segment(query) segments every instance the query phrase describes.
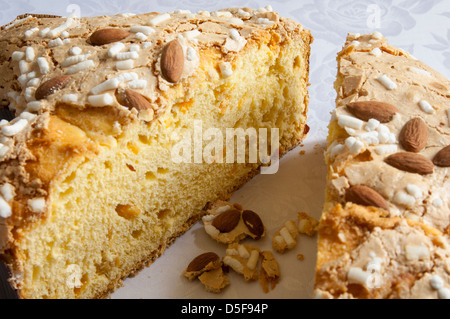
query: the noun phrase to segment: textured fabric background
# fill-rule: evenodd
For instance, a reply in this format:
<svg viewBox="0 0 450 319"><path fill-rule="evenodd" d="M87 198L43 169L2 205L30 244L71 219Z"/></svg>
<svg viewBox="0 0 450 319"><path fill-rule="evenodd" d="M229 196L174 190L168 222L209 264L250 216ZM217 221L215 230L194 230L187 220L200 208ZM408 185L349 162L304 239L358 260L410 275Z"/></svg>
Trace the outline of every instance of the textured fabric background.
<svg viewBox="0 0 450 319"><path fill-rule="evenodd" d="M67 16L73 13L83 16L107 15L126 12L137 13L156 11L163 12L178 9L188 9L194 12L201 10L212 11L228 7L243 6L258 8L270 4L274 10L301 23L312 32L315 39L312 49L311 62L309 124L311 131L303 145L294 150L282 160L279 172L274 175L258 176L235 194L232 200L260 213L268 228L267 237L256 244L263 249L270 249L272 235L285 221L296 218L296 212L304 211L319 219L323 200L326 170L322 156L330 113L334 106L335 95L333 85L336 73L336 53L341 49L347 33L369 33L379 31L388 38L391 44L404 49L450 78L450 0L285 0L259 1L231 0L227 1L211 0L112 0L98 1L28 0L10 1L0 0L0 24L6 24L16 16L25 13L47 13ZM125 286L113 294L112 298L311 298L315 260L315 239L300 237L296 249L282 256L276 255L281 267L282 279L275 290L265 296L258 283L245 283L241 277L234 273L230 273L231 284L222 295L215 295L205 292L199 282L188 282L181 274L191 259L204 251L214 251L223 257L225 248L209 239L199 224L180 239L150 268L144 270L137 277L126 280ZM297 259L299 252L305 256L304 262ZM307 152L303 155L299 154L302 150Z"/></svg>

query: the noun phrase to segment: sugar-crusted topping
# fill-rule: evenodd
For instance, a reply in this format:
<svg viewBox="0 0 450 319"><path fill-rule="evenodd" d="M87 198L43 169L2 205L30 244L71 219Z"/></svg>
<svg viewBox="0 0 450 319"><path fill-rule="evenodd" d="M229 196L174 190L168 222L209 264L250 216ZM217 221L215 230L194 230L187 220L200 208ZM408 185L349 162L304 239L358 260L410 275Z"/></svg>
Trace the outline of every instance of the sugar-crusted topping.
<svg viewBox="0 0 450 319"><path fill-rule="evenodd" d="M373 32L371 36L372 38L372 39L376 40L380 40L384 37L383 36L380 32L376 31L374 32Z"/></svg>
<svg viewBox="0 0 450 319"><path fill-rule="evenodd" d="M408 70L417 74L424 75L424 76L431 77L431 73L425 70L414 67L408 67Z"/></svg>
<svg viewBox="0 0 450 319"><path fill-rule="evenodd" d="M248 12L243 10L244 9L239 8L237 12L238 15L245 17L249 17L252 15Z"/></svg>
<svg viewBox="0 0 450 319"><path fill-rule="evenodd" d="M129 73L123 73L114 78L109 79L99 84L93 88L91 89L90 93L96 95L100 93L118 88L121 82L126 82L138 80L138 76L136 73L132 72L127 72Z"/></svg>
<svg viewBox="0 0 450 319"><path fill-rule="evenodd" d="M141 32L137 32L135 35L135 38L141 41L146 41L148 38L148 36Z"/></svg>
<svg viewBox="0 0 450 319"><path fill-rule="evenodd" d="M0 188L0 192L3 198L7 201L9 201L13 199L15 195L15 191L14 186L8 183L4 183Z"/></svg>
<svg viewBox="0 0 450 319"><path fill-rule="evenodd" d="M197 59L198 57L197 53L195 49L191 47L188 47L186 51L186 59L189 61L193 61Z"/></svg>
<svg viewBox="0 0 450 319"><path fill-rule="evenodd" d="M45 198L41 197L43 198L37 198L28 200L28 206L33 213L43 213L45 210L46 206L46 202Z"/></svg>
<svg viewBox="0 0 450 319"><path fill-rule="evenodd" d="M133 80L128 83L128 87L132 89L145 89L147 86L148 82L146 80L140 79L138 80Z"/></svg>
<svg viewBox="0 0 450 319"><path fill-rule="evenodd" d="M75 56L73 55L78 55L82 53L82 49L78 47L74 46L76 47L72 47L69 51L69 54Z"/></svg>
<svg viewBox="0 0 450 319"><path fill-rule="evenodd" d="M48 73L50 69L49 63L48 62L46 58L42 57L38 57L37 59L37 63L39 68L40 73L44 75Z"/></svg>
<svg viewBox="0 0 450 319"><path fill-rule="evenodd" d="M136 33L141 33L147 36L155 32L156 32L155 29L149 26L138 25L136 26L132 26L130 29L131 32Z"/></svg>
<svg viewBox="0 0 450 319"><path fill-rule="evenodd" d="M49 33L51 29L49 27L45 27L47 28L42 29L39 33L38 35L42 37L44 37Z"/></svg>
<svg viewBox="0 0 450 319"><path fill-rule="evenodd" d="M381 124L380 121L379 121L375 119L370 119L367 123L365 127L366 130L370 132L376 130L379 126Z"/></svg>
<svg viewBox="0 0 450 319"><path fill-rule="evenodd" d="M5 26L4 27L5 30L7 30L17 25L22 23L23 22L27 21L28 19L32 18L32 15L27 15L27 16L21 19L16 19L11 23Z"/></svg>
<svg viewBox="0 0 450 319"><path fill-rule="evenodd" d="M346 115L340 115L338 118L338 125L344 128L345 127L349 127L355 129L360 130L362 129L364 125L364 121L361 120L355 117Z"/></svg>
<svg viewBox="0 0 450 319"><path fill-rule="evenodd" d="M37 112L41 110L42 108L42 106L41 101L30 101L32 102L28 102L26 107L26 111L31 112Z"/></svg>
<svg viewBox="0 0 450 319"><path fill-rule="evenodd" d="M382 55L382 50L381 52L380 48L377 47L373 49L370 53L372 55L378 57Z"/></svg>
<svg viewBox="0 0 450 319"><path fill-rule="evenodd" d="M0 143L0 157L2 157L8 153L10 149L9 147L5 145Z"/></svg>
<svg viewBox="0 0 450 319"><path fill-rule="evenodd" d="M408 207L412 207L416 202L416 198L415 197L410 195L403 191L398 191L392 199L396 204L401 205Z"/></svg>
<svg viewBox="0 0 450 319"><path fill-rule="evenodd" d="M438 290L444 288L444 282L442 278L441 277L437 275L433 275L430 279L430 284L433 289Z"/></svg>
<svg viewBox="0 0 450 319"><path fill-rule="evenodd" d="M139 59L139 55L138 52L134 51L130 51L128 52L120 52L116 54L115 58L118 60Z"/></svg>
<svg viewBox="0 0 450 319"><path fill-rule="evenodd" d="M196 29L188 31L184 32L183 32L182 36L187 40L192 40L201 35L201 32L198 30Z"/></svg>
<svg viewBox="0 0 450 319"><path fill-rule="evenodd" d="M244 21L242 19L235 17L231 18L230 18L228 22L233 25L235 25L240 26L244 24Z"/></svg>
<svg viewBox="0 0 450 319"><path fill-rule="evenodd" d="M116 42L118 43L114 43L108 50L108 56L112 58L114 57L121 51L125 48L125 45L121 42Z"/></svg>
<svg viewBox="0 0 450 319"><path fill-rule="evenodd" d="M124 60L116 62L115 66L117 70L129 70L133 68L134 68L134 60L130 59L126 59L128 60Z"/></svg>
<svg viewBox="0 0 450 319"><path fill-rule="evenodd" d="M70 75L86 70L94 67L95 65L95 63L91 60L88 60L81 62L74 65L68 68L66 73L69 75Z"/></svg>
<svg viewBox="0 0 450 319"><path fill-rule="evenodd" d="M19 69L21 74L28 73L30 71L30 67L28 63L26 62L28 61L22 60L20 61L19 62Z"/></svg>
<svg viewBox="0 0 450 319"><path fill-rule="evenodd" d="M67 58L62 62L61 66L65 68L84 61L88 60L88 59L90 55L88 54L83 55L79 54L81 55L74 55Z"/></svg>
<svg viewBox="0 0 450 319"><path fill-rule="evenodd" d="M213 13L212 11L212 16L228 18L232 18L233 16L231 12L227 11L214 11Z"/></svg>
<svg viewBox="0 0 450 319"><path fill-rule="evenodd" d="M257 18L256 21L256 23L261 24L267 25L270 24L274 23L274 22L267 18Z"/></svg>
<svg viewBox="0 0 450 319"><path fill-rule="evenodd" d="M169 13L165 13L160 15L159 15L153 18L149 21L149 24L152 26L156 26L161 23L170 19L171 17Z"/></svg>
<svg viewBox="0 0 450 319"><path fill-rule="evenodd" d="M430 257L430 253L429 249L425 246L411 245L406 245L405 248L405 256L407 260L422 260Z"/></svg>
<svg viewBox="0 0 450 319"><path fill-rule="evenodd" d="M45 35L46 36L50 36L48 37L54 38L58 37L61 33L65 31L73 25L76 19L74 15L70 15L63 24L53 29L48 31Z"/></svg>
<svg viewBox="0 0 450 319"><path fill-rule="evenodd" d="M331 153L330 151L331 157L335 157L338 154L342 152L345 148L345 146L341 144L338 144L336 145L331 148Z"/></svg>
<svg viewBox="0 0 450 319"><path fill-rule="evenodd" d="M114 103L114 99L112 95L108 93L103 94L95 95L88 96L88 101L91 106L95 106L99 107L100 106L104 106L113 105Z"/></svg>
<svg viewBox="0 0 450 319"><path fill-rule="evenodd" d="M358 267L351 267L348 272L347 277L349 283L360 284L364 286L368 287L373 277L371 273L363 270L362 268Z"/></svg>
<svg viewBox="0 0 450 319"><path fill-rule="evenodd" d="M11 57L13 61L19 61L23 59L25 55L25 53L20 51L15 51L13 52Z"/></svg>
<svg viewBox="0 0 450 319"><path fill-rule="evenodd" d="M16 121L12 124L1 127L1 131L3 135L10 137L15 135L19 133L28 125L28 121L24 119L18 119L20 120Z"/></svg>
<svg viewBox="0 0 450 319"><path fill-rule="evenodd" d="M230 77L233 73L233 72L232 68L231 63L227 62L221 62L219 65L221 73L224 78Z"/></svg>
<svg viewBox="0 0 450 319"><path fill-rule="evenodd" d="M375 148L375 152L379 155L382 155L394 153L398 152L398 145L394 144L389 145L385 144L387 145L382 145L378 146Z"/></svg>
<svg viewBox="0 0 450 319"><path fill-rule="evenodd" d="M418 199L422 197L423 196L423 192L421 188L413 184L408 184L406 187L407 192L415 198Z"/></svg>
<svg viewBox="0 0 450 319"><path fill-rule="evenodd" d="M25 30L24 36L25 38L29 38L30 37L34 34L39 31L39 28L35 27L35 28L30 29L26 31Z"/></svg>
<svg viewBox="0 0 450 319"><path fill-rule="evenodd" d="M362 142L358 139L352 136L345 140L345 145L349 150L351 154L355 155L360 153L364 147L364 143Z"/></svg>
<svg viewBox="0 0 450 319"><path fill-rule="evenodd" d="M446 300L450 299L450 289L446 288L443 288L438 290L438 295L440 299L446 299Z"/></svg>
<svg viewBox="0 0 450 319"><path fill-rule="evenodd" d="M58 38L50 40L48 44L48 48L49 46L50 48L60 46L64 44L65 43L61 40L62 39L58 37Z"/></svg>
<svg viewBox="0 0 450 319"><path fill-rule="evenodd" d="M377 79L385 88L389 90L393 90L397 88L397 84L390 79L387 75L383 75L377 78Z"/></svg>
<svg viewBox="0 0 450 319"><path fill-rule="evenodd" d="M71 103L74 104L78 102L78 95L76 94L65 94L62 98L63 102L67 103Z"/></svg>
<svg viewBox="0 0 450 319"><path fill-rule="evenodd" d="M3 197L0 197L0 217L3 218L9 218L12 214L11 206L7 203Z"/></svg>
<svg viewBox="0 0 450 319"><path fill-rule="evenodd" d="M422 111L428 114L432 114L434 112L434 108L432 106L429 102L425 100L421 100L419 103L419 105Z"/></svg>
<svg viewBox="0 0 450 319"><path fill-rule="evenodd" d="M431 202L433 206L437 207L438 208L444 207L443 206L444 204L442 199L440 197L436 197L434 198L433 198Z"/></svg>

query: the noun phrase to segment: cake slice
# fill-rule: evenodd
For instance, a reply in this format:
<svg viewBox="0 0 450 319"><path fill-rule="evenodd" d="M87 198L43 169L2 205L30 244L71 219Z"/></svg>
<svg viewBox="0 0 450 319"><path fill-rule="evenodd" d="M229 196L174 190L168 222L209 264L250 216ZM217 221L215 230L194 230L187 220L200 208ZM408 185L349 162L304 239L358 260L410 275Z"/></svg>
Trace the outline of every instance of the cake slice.
<svg viewBox="0 0 450 319"><path fill-rule="evenodd" d="M0 199L1 255L11 272L10 282L21 298L102 298L120 286L123 280L149 264L204 214L204 209L217 200L227 200L233 192L260 171L261 165L273 165L266 158L284 154L298 144L306 134L307 93L311 34L298 23L280 16L268 7L257 10L235 8L194 14L180 9L171 13L126 14L96 17L57 17L41 15L20 16L0 30L0 94L3 105L12 111L16 118L0 122ZM227 128L250 135L249 131L268 132L266 149L259 148L265 156L251 162L250 142L244 137L244 162L236 160L238 150L225 160L233 149L236 136L232 135L231 144L226 143Z"/></svg>
<svg viewBox="0 0 450 319"><path fill-rule="evenodd" d="M338 73L335 87L337 92L336 107L329 128L328 147L324 155L328 169L325 207L320 223L315 288L316 296L326 298L450 298L450 250L449 246L450 202L449 190L450 186L449 152L450 136L450 82L443 76L406 52L389 45L384 37L377 32L370 35L349 35L345 46L338 56Z"/></svg>

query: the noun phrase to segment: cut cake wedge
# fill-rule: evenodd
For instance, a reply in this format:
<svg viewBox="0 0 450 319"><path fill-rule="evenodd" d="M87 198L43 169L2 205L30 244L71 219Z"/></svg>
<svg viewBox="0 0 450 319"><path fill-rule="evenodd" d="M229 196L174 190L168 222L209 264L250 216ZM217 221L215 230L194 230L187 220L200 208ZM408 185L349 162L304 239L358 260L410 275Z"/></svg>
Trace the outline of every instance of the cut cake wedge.
<svg viewBox="0 0 450 319"><path fill-rule="evenodd" d="M126 14L96 17L58 17L42 15L26 15L19 17L0 31L0 94L3 104L15 113L16 119L1 122L0 203L1 255L11 272L10 280L21 298L103 298L122 284L123 279L135 273L150 263L204 214L204 208L218 199L224 200L259 171L262 161L241 163L220 161L220 155L226 152L225 129L279 129L278 145L267 144L269 155L282 155L299 144L308 130L306 124L310 43L312 38L308 30L292 20L281 17L269 8L259 10L233 8L210 13L206 11L194 14L181 10L170 13ZM193 135L199 127L205 132L223 132L223 140L216 140L222 146L216 153L200 152L200 163L189 142L207 146L209 141ZM177 150L190 150L184 158Z"/></svg>
<svg viewBox="0 0 450 319"><path fill-rule="evenodd" d="M326 201L319 228L318 251L315 284L315 295L319 298L441 298L446 299L450 297L450 250L449 246L450 202L450 170L449 166L450 122L450 82L443 76L406 52L389 45L384 37L377 32L370 35L349 35L345 46L338 56L338 73L335 87L337 92L336 107L329 128L328 147L325 153L325 159L328 166Z"/></svg>

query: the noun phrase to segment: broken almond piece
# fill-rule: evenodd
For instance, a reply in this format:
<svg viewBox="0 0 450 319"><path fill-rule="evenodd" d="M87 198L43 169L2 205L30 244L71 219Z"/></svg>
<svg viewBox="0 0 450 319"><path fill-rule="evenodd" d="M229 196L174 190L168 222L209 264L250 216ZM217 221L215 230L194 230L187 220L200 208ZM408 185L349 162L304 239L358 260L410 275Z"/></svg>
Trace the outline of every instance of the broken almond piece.
<svg viewBox="0 0 450 319"><path fill-rule="evenodd" d="M238 273L243 275L245 281L252 281L258 279L258 274L257 265L259 261L260 252L259 248L251 245L247 245L235 243L229 245L226 251L226 256L224 256L222 260L225 265L230 267Z"/></svg>
<svg viewBox="0 0 450 319"><path fill-rule="evenodd" d="M205 230L211 237L221 243L228 244L238 242L247 237L250 237L257 240L265 236L265 228L261 219L255 212L247 210L243 211L243 207L237 204L231 205L230 203L223 201L218 201L208 210L208 214L203 217L203 221Z"/></svg>
<svg viewBox="0 0 450 319"><path fill-rule="evenodd" d="M222 268L220 266L219 268L205 272L197 278L200 280L200 281L205 287L207 291L215 293L219 293L230 284L229 280L223 272Z"/></svg>
<svg viewBox="0 0 450 319"><path fill-rule="evenodd" d="M274 250L280 253L284 253L288 250L293 249L297 243L296 239L298 234L298 228L296 222L293 220L291 220L286 222L284 226L278 231L276 233L273 238L272 242L272 246Z"/></svg>
<svg viewBox="0 0 450 319"><path fill-rule="evenodd" d="M279 263L275 259L272 252L268 251L263 251L261 254L262 258L261 265L259 281L261 284L264 292L267 293L271 290L275 289L276 286L279 281L280 277Z"/></svg>
<svg viewBox="0 0 450 319"><path fill-rule="evenodd" d="M298 229L301 234L305 234L309 236L313 236L316 234L319 223L317 220L311 217L307 214L303 212L299 212L298 215L299 222L298 225Z"/></svg>
<svg viewBox="0 0 450 319"><path fill-rule="evenodd" d="M192 260L186 269L184 270L183 275L192 281L193 280L205 272L217 269L221 267L222 263L219 256L213 252L208 252L198 256Z"/></svg>

